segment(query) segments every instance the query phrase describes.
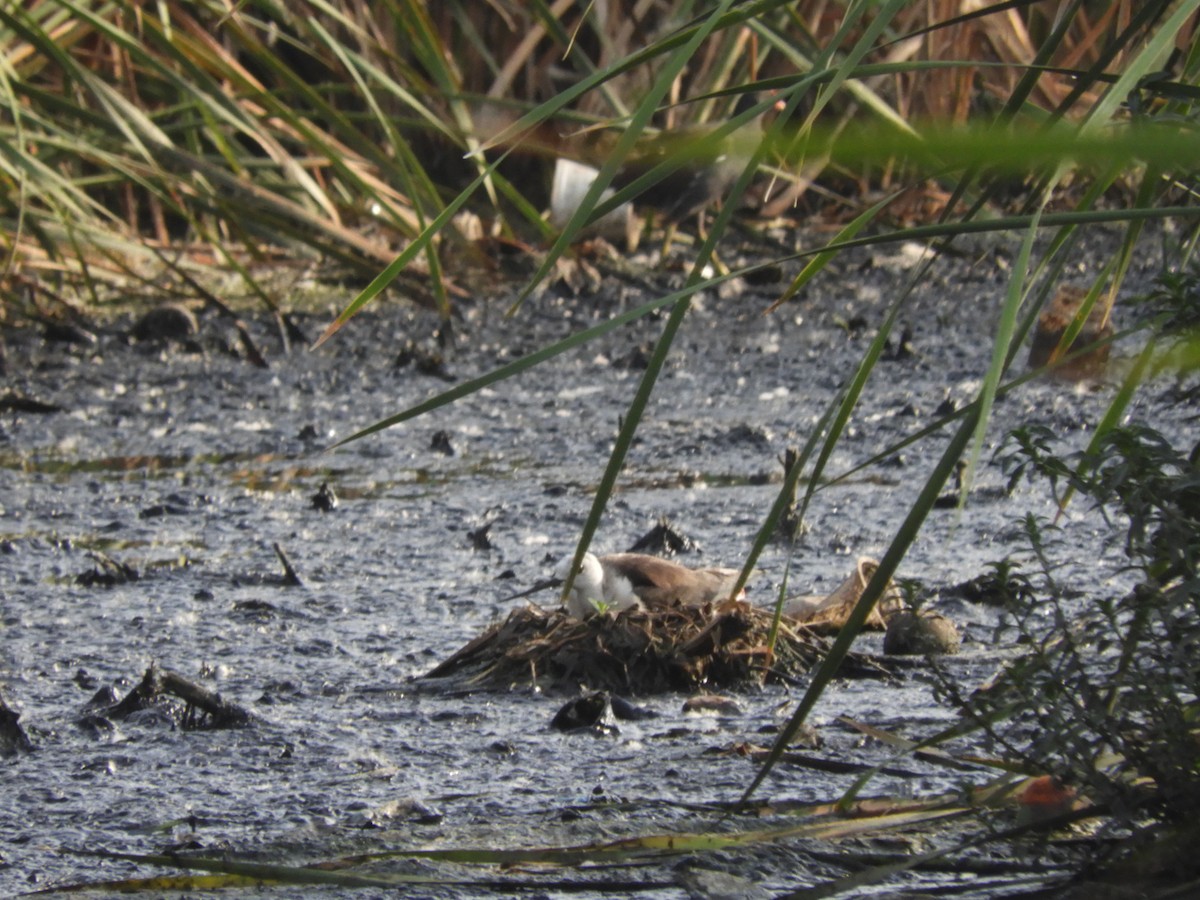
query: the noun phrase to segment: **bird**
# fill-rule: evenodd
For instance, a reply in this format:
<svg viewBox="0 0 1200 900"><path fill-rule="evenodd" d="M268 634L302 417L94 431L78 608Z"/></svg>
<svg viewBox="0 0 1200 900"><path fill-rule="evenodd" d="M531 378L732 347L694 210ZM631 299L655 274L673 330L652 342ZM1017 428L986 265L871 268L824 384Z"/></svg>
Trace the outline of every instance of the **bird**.
<svg viewBox="0 0 1200 900"><path fill-rule="evenodd" d="M613 177L610 192L629 186L661 165L665 168L633 198L636 204L658 210L665 231L664 250L669 249L677 225L692 216L701 216L707 208L730 190L763 136L763 115L755 116L730 132L721 121L669 129L639 140ZM556 166L551 203L553 221L564 224L578 206L578 201L612 151L616 133L608 132L585 143L576 143L573 150L581 164L560 159ZM612 212L593 228L624 229L631 249L637 244L637 233L625 206ZM760 101L759 95L749 92L739 95L732 117L743 115ZM783 108L778 101L772 109Z"/></svg>
<svg viewBox="0 0 1200 900"><path fill-rule="evenodd" d="M667 130L639 141L614 178L613 185L619 189L666 162L676 167L640 194L635 200L660 211L665 225L674 226L699 213L725 195L738 177L763 134L763 116L758 115L734 131L719 135L724 122L708 123ZM749 111L760 99L753 93L744 93L739 96L731 119Z"/></svg>
<svg viewBox="0 0 1200 900"><path fill-rule="evenodd" d="M586 551L575 575L571 591L565 600L566 610L575 618L586 619L602 611L619 611L631 608L662 609L674 603L692 607L728 599L740 573L735 569L712 567L692 569L675 562L648 554L622 553L599 556ZM569 557L558 566L557 576L565 582L570 573L573 558ZM744 588L735 599L744 599Z"/></svg>

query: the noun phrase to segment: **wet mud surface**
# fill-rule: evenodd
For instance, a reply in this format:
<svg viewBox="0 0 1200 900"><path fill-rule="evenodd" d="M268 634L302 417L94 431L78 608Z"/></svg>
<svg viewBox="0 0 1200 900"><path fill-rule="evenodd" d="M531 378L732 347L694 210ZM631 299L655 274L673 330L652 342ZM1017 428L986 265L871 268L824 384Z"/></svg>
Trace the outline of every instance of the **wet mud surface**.
<svg viewBox="0 0 1200 900"><path fill-rule="evenodd" d="M656 717L619 722L619 734L561 734L549 724L574 687L475 693L435 691L412 681L522 602L504 599L548 575L574 544L661 317L652 316L452 406L329 453L335 440L461 381L652 298L641 286L609 276L595 292L552 287L505 318L517 287L479 288L462 303L442 369L410 361L437 322L396 300L370 307L323 348L282 353L270 321L248 319L270 368L247 364L227 323L203 316L190 343L126 340L130 317L97 326L94 344L48 340L40 326L8 330L6 390L57 408L0 414L0 687L35 747L0 761L0 895L155 871L57 853L60 848L152 853L177 845L296 865L386 847L549 846L715 826L704 804L736 800L758 765L735 747L769 744L804 685L748 689L717 709L685 712L683 694L631 698ZM781 286L735 282L699 297L668 360L595 549L624 550L665 515L701 549L681 559L694 565L738 565L778 491L783 451L800 444L853 370L917 259L898 245L845 256L793 303L764 317ZM969 505L934 511L902 569L963 632L962 653L940 662L946 678L969 691L1018 648L998 610L969 602L950 589L1024 548L1018 518L1053 513L1049 492L1022 485L1010 496L991 454L1009 428L1029 420L1051 426L1067 448L1081 446L1111 399L1122 358L1135 348L1118 343L1110 379L1091 385L1030 381L1001 398ZM899 316L909 344L880 363L828 471L843 473L975 395L987 366L1014 245L992 237L936 264ZM817 494L789 576L790 594L828 593L850 572L859 556L881 556L947 441L939 433ZM894 661L894 678L845 678L826 693L811 720L822 742L813 756L872 765L892 757L839 716L915 738L955 721L925 661ZM704 895L723 871L743 890L781 891L845 872L818 842L788 841L619 874L659 884L651 896ZM83 719L89 699L106 686L122 697L154 661L251 710L250 727L188 732L152 710L116 723ZM1098 512L1077 503L1060 525L1065 579L1083 601L1125 591L1119 536ZM784 764L760 788L761 799L813 803L837 799L856 777ZM921 795L957 788L972 775L907 758L870 784L867 794ZM1186 433L1189 411L1171 404L1167 385L1148 385L1132 415L1174 436ZM772 603L784 575L786 545L766 552L749 590L755 603ZM469 878L498 874L438 862L393 862L380 869ZM350 296L334 293L296 320L313 338ZM1113 233L1087 239L1072 274L1091 272L1117 244ZM1161 262L1149 243L1126 290L1147 289ZM95 551L134 569L137 577L108 585ZM302 584L286 585L274 545L284 550ZM332 510L313 500L324 484L338 497ZM924 874L896 884L934 886L942 876ZM879 652L877 635L860 638L857 649ZM682 277L648 274L665 291ZM915 837L890 849L928 849Z"/></svg>

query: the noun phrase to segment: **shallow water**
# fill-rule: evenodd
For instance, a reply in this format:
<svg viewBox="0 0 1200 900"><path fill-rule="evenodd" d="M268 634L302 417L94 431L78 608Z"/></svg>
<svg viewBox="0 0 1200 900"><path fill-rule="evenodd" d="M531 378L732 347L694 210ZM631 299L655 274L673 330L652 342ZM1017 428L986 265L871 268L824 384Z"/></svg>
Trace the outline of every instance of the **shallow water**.
<svg viewBox="0 0 1200 900"><path fill-rule="evenodd" d="M205 849L295 863L396 846L547 846L714 825L696 806L735 799L751 780L756 764L730 750L742 741L767 746L800 692L777 685L737 695L741 715L685 715L682 695L635 698L659 717L621 724L618 736L561 735L548 724L570 689L463 695L427 690L412 681L522 601L503 600L546 575L573 546L640 370L614 363L659 334L660 320L645 320L449 408L329 453L328 443L445 388L445 382L393 364L401 346L430 332L432 320L402 304L371 307L324 348L282 355L266 322L251 323L272 367L259 371L225 349L235 343L219 320L206 320L195 348L128 344L122 320L104 327L94 347L47 343L35 328L7 332L8 388L63 408L51 414L6 413L0 420L0 686L37 748L0 762L0 894L154 871L57 853L60 848L150 852L190 839ZM596 548L623 550L665 514L702 548L692 563L737 564L777 492L782 451L799 444L856 364L912 263L899 251L845 257L795 304L762 317L779 286L729 288L699 298L662 376ZM1005 283L1005 246L983 246L976 256L943 260L903 313L916 355L881 362L829 470L838 474L930 422L945 399L966 402L979 388ZM1052 425L1067 447L1081 447L1113 389L1032 381L999 401L970 506L933 512L902 571L933 593L981 574L987 563L1023 549L1017 517L1053 512L1048 492L1023 485L1010 497L991 455L1007 428L1030 419ZM946 442L940 434L817 494L789 580L793 594L827 593L850 572L858 555L881 556ZM448 368L461 380L648 299L610 278L598 295L576 297L554 288L504 320L513 290L464 303ZM889 751L836 719L842 715L914 738L954 722L955 711L935 697L925 665L899 664L895 679L845 679L825 694L812 719L825 743L813 755L869 764L890 760ZM123 696L154 660L252 709L258 723L243 729L183 732L153 713L101 728L76 725L87 701L105 684ZM679 897L688 871L729 870L768 890L785 890L839 871L798 841L634 873L663 883L657 894ZM1075 503L1061 529L1071 562L1060 574L1087 596L1115 596L1127 587L1118 542L1099 514ZM949 598L933 602L965 630L964 652L943 665L964 690L985 680L1015 647L995 611ZM758 792L762 799L814 802L836 799L855 777L781 766ZM867 793L923 795L958 788L971 775L901 758L912 777L878 777ZM139 569L140 580L108 588L76 584L96 549ZM1185 433L1187 411L1172 407L1152 385L1135 413L1170 433ZM779 545L763 556L751 599L771 603L782 579L787 552ZM496 872L403 862L390 870L491 878ZM302 587L280 585L276 542L296 566ZM332 513L315 511L310 500L324 482L341 498ZM1146 286L1159 264L1148 250L1129 284ZM469 533L488 523L492 550L474 550ZM332 317L322 310L300 318L313 335ZM1083 269L1109 241L1099 236L1079 256ZM436 432L447 432L454 455L433 449ZM879 637L865 637L859 649L878 651Z"/></svg>

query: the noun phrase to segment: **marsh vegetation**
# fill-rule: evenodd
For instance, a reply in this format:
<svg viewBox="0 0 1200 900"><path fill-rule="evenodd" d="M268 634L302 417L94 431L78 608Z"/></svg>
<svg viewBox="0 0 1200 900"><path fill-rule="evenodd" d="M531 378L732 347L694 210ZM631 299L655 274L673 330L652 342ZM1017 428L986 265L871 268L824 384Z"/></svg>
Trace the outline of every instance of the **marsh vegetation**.
<svg viewBox="0 0 1200 900"><path fill-rule="evenodd" d="M1187 425L1196 400L1198 2L1001 3L962 14L958 3L237 3L34 1L0 7L5 258L1 287L9 496L26 498L30 526L6 526L13 561L1 605L17 651L0 671L9 707L44 694L32 660L53 629L29 608L36 603L30 583L54 596L63 574L38 574L42 554L67 553L45 485L84 490L74 478L120 457L129 471L188 480L205 466L260 489L254 465L280 465L279 481L337 480L337 464L298 463L334 442L359 460L446 416L505 451L406 465L394 483L379 470L341 487L344 500L400 492L427 525L427 508L456 509L482 480L551 472L557 419L533 414L537 401L595 430L581 443L559 445L567 487L534 474L539 499L509 496L535 520L543 490L589 512L559 510L546 527L582 555L651 474L690 489L706 474L646 462L647 444L665 457L693 445L701 466L725 479L736 511L717 524L692 523L743 564L737 589L765 570L773 601L783 604L810 561L826 502L849 491L872 511L871 489L895 488L873 543L880 563L847 625L793 696L754 772L707 795L688 835L637 829L636 814L620 823L630 842L446 851L445 861L477 865L716 858L737 844L925 829L934 845L798 878L780 889L862 890L865 885L973 853L992 840L1018 858L1021 837L1083 823L1060 868L986 889L1057 891L1079 879L1124 877L1146 895L1179 896L1199 877L1191 848L1198 781L1197 444ZM978 569L957 574L995 604L988 621L1012 640L1001 673L982 690L983 673L964 667L937 681L954 721L901 737L856 721L857 732L889 748L827 804L797 804L797 820L766 835L732 828L729 812L789 813L777 771L836 681L860 626L892 579L910 584L912 600L931 603L948 584L927 571L929 534ZM652 203L654 189L696 165L693 141L669 139L696 124L740 161L724 178L702 227L662 246ZM169 375L139 377L128 384L104 357L143 347L183 346L182 383L227 397L180 412ZM1008 492L1029 508L1015 513L1017 541L983 550L952 547L968 535L939 520ZM552 228L545 214L555 158L582 159L597 165L577 207ZM884 771L900 760L950 759L973 775L954 791L942 783L925 798ZM104 454L94 418L126 403L131 420L150 424L138 453ZM631 201L646 232L639 251L588 238L588 226ZM253 435L272 431L249 413L280 404L333 425L299 423L264 462ZM354 527L319 538L357 564L366 583L387 551ZM188 862L235 878L315 881L312 869L238 866L202 852ZM135 333L130 310L175 303L174 343ZM139 520L198 513L207 501L152 485L158 511ZM408 634L430 652L401 668L412 675L465 636L424 638L419 616ZM314 613L237 606L235 623L261 616L343 619L332 599ZM1062 574L1123 554L1082 596ZM1099 549L1062 536L1071 517L1094 511ZM568 359L604 358L564 382L585 402L541 393L562 377ZM13 742L7 767L28 766L54 734ZM1025 358L1045 308L1061 310L1031 370ZM212 447L166 455L182 419ZM230 664L221 629L204 629L198 655ZM898 424L891 392L910 384L911 427ZM627 160L656 137L655 162L633 178ZM75 389L74 426L54 418L64 407L43 396ZM428 602L445 576L435 566L412 579ZM127 645L130 660L171 646L157 637ZM89 489L117 503L117 476L98 476ZM340 883L349 888L393 884L355 872ZM495 609L469 605L468 620L482 628ZM439 547L431 535L414 541L432 561ZM101 522L80 526L97 552ZM285 678L264 694L297 698ZM112 594L97 609L126 616Z"/></svg>

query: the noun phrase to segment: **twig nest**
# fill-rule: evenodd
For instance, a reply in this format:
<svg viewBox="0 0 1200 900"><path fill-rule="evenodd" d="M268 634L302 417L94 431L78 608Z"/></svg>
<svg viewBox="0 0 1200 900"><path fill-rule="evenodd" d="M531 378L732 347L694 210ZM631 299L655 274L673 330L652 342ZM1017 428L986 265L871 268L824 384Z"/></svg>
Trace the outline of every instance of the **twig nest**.
<svg viewBox="0 0 1200 900"><path fill-rule="evenodd" d="M791 677L805 673L822 658L828 646L820 637L786 622L781 626L773 653L768 646L774 612L738 602L693 606L677 604L654 610L629 609L579 620L563 610L529 606L518 609L425 675L458 689L466 687L505 689L518 685L569 686L584 684L594 690L641 694L678 690L717 689L759 684L773 676Z"/></svg>
<svg viewBox="0 0 1200 900"><path fill-rule="evenodd" d="M883 644L884 653L892 655L956 654L960 647L960 638L957 628L951 620L941 614L904 611L893 616L888 625Z"/></svg>

